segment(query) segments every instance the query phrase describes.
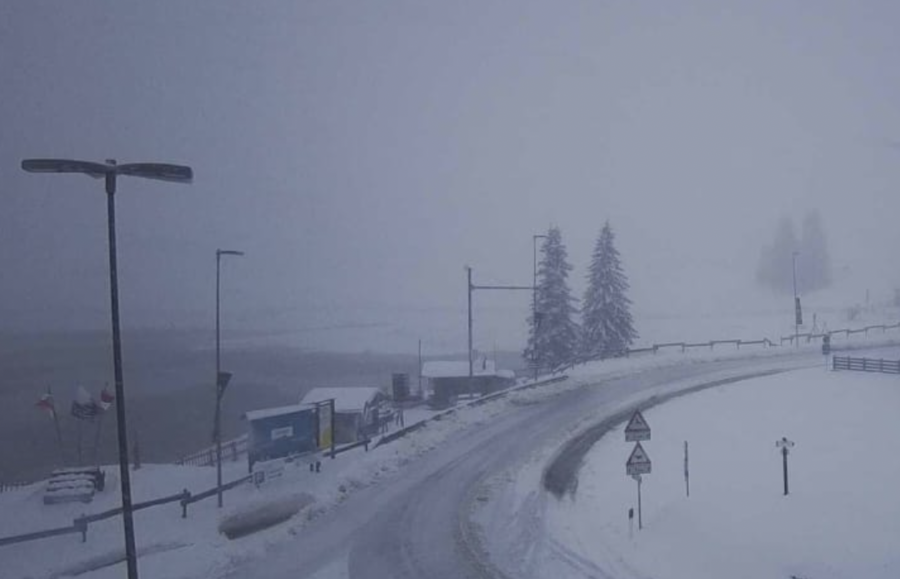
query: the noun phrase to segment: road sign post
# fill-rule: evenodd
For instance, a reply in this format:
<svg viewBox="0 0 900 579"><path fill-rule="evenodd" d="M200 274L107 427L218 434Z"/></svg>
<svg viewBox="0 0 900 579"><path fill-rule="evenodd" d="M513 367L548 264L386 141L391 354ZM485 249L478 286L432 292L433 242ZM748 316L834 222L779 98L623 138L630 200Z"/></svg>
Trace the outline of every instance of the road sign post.
<svg viewBox="0 0 900 579"><path fill-rule="evenodd" d="M637 483L638 507L638 528L642 531L642 499L641 495L642 475L651 473L651 461L639 441L651 440L651 428L640 411L636 409L625 428L625 436L626 442L632 442L636 443L626 463L626 474L632 476ZM629 509L630 522L633 517L633 510Z"/></svg>
<svg viewBox="0 0 900 579"><path fill-rule="evenodd" d="M644 418L641 412L639 411L635 411L625 428L625 432L626 442L637 442L651 439L651 431L649 425Z"/></svg>
<svg viewBox="0 0 900 579"><path fill-rule="evenodd" d="M688 442L684 440L684 474L686 490L686 496L689 497L690 496L689 473L689 457Z"/></svg>
<svg viewBox="0 0 900 579"><path fill-rule="evenodd" d="M783 493L786 497L789 493L788 464L787 458L789 453L789 449L794 446L794 442L789 440L785 437L782 437L782 439L776 442L776 447L780 448L781 450L783 461Z"/></svg>

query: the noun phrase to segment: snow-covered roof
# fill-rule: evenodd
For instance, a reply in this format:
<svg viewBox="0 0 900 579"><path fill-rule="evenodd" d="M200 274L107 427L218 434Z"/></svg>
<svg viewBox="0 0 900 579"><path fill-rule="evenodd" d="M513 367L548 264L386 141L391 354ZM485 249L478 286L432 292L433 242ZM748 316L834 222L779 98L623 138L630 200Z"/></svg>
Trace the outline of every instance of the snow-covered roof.
<svg viewBox="0 0 900 579"><path fill-rule="evenodd" d="M277 407L249 411L244 413L244 417L250 421L284 415L306 410L307 411L311 410L311 406L307 404L298 404L296 405L292 405Z"/></svg>
<svg viewBox="0 0 900 579"><path fill-rule="evenodd" d="M445 378L468 377L469 373L468 361L428 361L423 364L422 376L428 378ZM493 376L498 375L496 370L494 361L489 360L485 361L481 360L473 361L473 375L478 376Z"/></svg>
<svg viewBox="0 0 900 579"><path fill-rule="evenodd" d="M362 412L367 404L371 402L380 391L378 387L327 387L325 388L315 388L306 393L301 400L301 402L307 404L324 401L330 399L335 399L335 412Z"/></svg>

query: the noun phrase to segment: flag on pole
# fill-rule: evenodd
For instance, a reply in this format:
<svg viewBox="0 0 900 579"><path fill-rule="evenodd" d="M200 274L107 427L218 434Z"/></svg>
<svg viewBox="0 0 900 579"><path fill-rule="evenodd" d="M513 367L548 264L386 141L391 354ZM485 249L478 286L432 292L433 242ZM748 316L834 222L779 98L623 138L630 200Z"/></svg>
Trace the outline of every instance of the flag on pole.
<svg viewBox="0 0 900 579"><path fill-rule="evenodd" d="M47 412L53 418L55 418L56 414L54 401L52 396L49 392L42 395L41 396L36 404L37 407Z"/></svg>
<svg viewBox="0 0 900 579"><path fill-rule="evenodd" d="M113 393L108 390L108 386L104 386L100 394L99 408L103 411L107 411L112 404L115 399Z"/></svg>
<svg viewBox="0 0 900 579"><path fill-rule="evenodd" d="M88 391L82 386L78 386L75 399L72 403L71 412L72 416L84 420L92 420L99 413L100 409L99 405L95 402Z"/></svg>

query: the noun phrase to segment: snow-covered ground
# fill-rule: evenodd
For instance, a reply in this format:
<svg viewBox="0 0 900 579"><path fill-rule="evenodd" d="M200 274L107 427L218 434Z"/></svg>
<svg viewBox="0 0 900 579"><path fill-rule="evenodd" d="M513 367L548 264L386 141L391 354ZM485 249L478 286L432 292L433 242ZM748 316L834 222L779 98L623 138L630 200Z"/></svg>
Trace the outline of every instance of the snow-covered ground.
<svg viewBox="0 0 900 579"><path fill-rule="evenodd" d="M574 499L550 500L545 511L553 543L564 546L570 559L582 561L585 569L602 570L615 577L722 578L796 577L822 579L845 577L892 578L900 576L900 502L895 495L900 483L900 462L892 458L891 450L900 439L896 410L900 405L900 389L895 376L825 371L825 367L791 372L717 388L670 401L643 413L652 428L653 440L642 443L653 463L653 472L643 478L643 530L630 532L626 511L636 506L636 482L625 475L625 462L634 443L624 443L623 425L606 435L587 455ZM797 443L789 456L790 496L782 496L782 458L774 443L784 435ZM683 441L690 444L690 498L686 497L683 469Z"/></svg>
<svg viewBox="0 0 900 579"><path fill-rule="evenodd" d="M518 391L508 396L480 405L453 412L400 440L366 453L361 448L324 461L321 474L313 474L304 468L289 468L283 478L259 490L248 484L225 494L226 507L219 512L213 498L190 506L188 519L181 519L178 502L137 512L135 522L142 574L170 579L220 577L236 567L263 556L273 546L290 541L309 521L344 501L353 491L402 474L405 465L423 453L436 448L460 430L486 423L512 406L536 403L563 392L652 368L678 367L727 358L793 359L797 348L757 348L752 349L681 352L672 351L651 355L592 363L572 369L569 380L554 385ZM90 526L86 544L76 534L0 548L0 565L4 577L38 579L77 573L86 579L103 579L123 576L123 564L111 564L122 553L121 519L115 517ZM107 489L90 504L43 506L41 484L0 495L0 537L67 525L78 515L96 513L119 505L117 469L108 468ZM184 487L196 493L214 485L215 472L213 468L146 465L132 478L136 502L180 492ZM310 496L314 502L288 521L237 540L229 540L218 532L221 519L250 513L265 505L295 503ZM245 475L245 462L226 464L225 481ZM805 365L816 361L817 344L799 347ZM406 421L409 425L416 416L407 412ZM652 458L655 446L647 446Z"/></svg>

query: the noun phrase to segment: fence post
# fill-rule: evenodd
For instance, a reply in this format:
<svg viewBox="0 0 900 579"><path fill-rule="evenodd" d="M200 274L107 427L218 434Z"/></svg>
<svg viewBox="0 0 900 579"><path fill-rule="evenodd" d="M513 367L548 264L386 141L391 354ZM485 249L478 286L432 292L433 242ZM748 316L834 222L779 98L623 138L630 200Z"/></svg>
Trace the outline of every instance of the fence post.
<svg viewBox="0 0 900 579"><path fill-rule="evenodd" d="M87 522L83 513L81 516L76 518L73 522L73 526L81 533L82 537L82 542L85 543L87 534Z"/></svg>
<svg viewBox="0 0 900 579"><path fill-rule="evenodd" d="M739 338L736 342L736 349L738 349L739 350L741 346L741 341Z"/></svg>
<svg viewBox="0 0 900 579"><path fill-rule="evenodd" d="M232 457L232 461L235 462L238 460L237 449L236 441L232 439L231 445Z"/></svg>
<svg viewBox="0 0 900 579"><path fill-rule="evenodd" d="M180 501L182 508L182 518L187 518L187 510L189 499L190 501L191 493L187 489L183 489L182 496Z"/></svg>

